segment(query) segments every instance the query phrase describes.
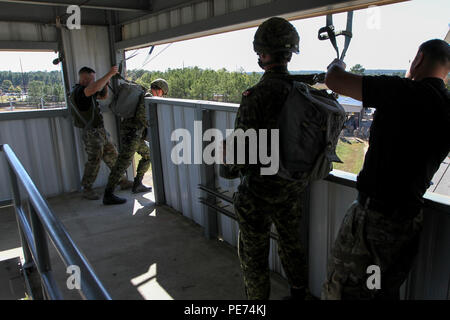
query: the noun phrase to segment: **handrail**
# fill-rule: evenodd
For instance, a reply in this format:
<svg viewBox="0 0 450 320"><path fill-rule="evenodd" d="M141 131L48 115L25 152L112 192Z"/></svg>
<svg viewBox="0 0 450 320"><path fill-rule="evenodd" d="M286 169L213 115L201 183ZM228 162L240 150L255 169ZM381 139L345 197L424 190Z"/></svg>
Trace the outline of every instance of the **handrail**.
<svg viewBox="0 0 450 320"><path fill-rule="evenodd" d="M0 122L3 121L26 120L33 119L46 118L67 117L69 114L67 107L60 107L62 108L47 109L25 110L19 110L4 112L0 112Z"/></svg>
<svg viewBox="0 0 450 320"><path fill-rule="evenodd" d="M19 233L21 237L25 260L25 265L35 264L41 279L41 285L48 299L62 299L62 295L53 278L51 271L49 255L47 245L47 234L66 267L73 266L79 267L80 273L80 286L77 290L83 299L111 300L110 296L96 275L86 258L74 242L63 225L52 212L47 203L40 193L25 169L8 144L0 145L0 150L5 154L11 179L14 205L19 226ZM20 181L28 196L28 200L30 219L28 219L20 194L18 181Z"/></svg>
<svg viewBox="0 0 450 320"><path fill-rule="evenodd" d="M434 209L447 214L450 214L450 197L448 196L432 192L426 192L423 197L424 201L425 207L428 208ZM338 170L332 170L328 176L324 180L338 184L356 189L356 174L346 172Z"/></svg>

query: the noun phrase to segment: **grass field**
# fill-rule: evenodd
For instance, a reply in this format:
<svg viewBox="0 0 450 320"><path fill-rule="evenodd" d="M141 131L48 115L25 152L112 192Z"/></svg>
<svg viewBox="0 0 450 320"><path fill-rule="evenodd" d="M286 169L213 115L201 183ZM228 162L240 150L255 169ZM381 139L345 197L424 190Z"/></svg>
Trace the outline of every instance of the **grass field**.
<svg viewBox="0 0 450 320"><path fill-rule="evenodd" d="M352 143L349 144L340 140L337 146L336 152L339 157L344 163L333 163L333 168L339 170L357 174L361 170L363 163L365 154L364 149L365 147L365 143L358 142L356 139L347 139Z"/></svg>
<svg viewBox="0 0 450 320"><path fill-rule="evenodd" d="M17 99L12 101L14 102L18 102L22 100L21 99L20 97L14 97L3 95L1 96L0 97L0 103L6 103L10 102L7 100L13 98Z"/></svg>

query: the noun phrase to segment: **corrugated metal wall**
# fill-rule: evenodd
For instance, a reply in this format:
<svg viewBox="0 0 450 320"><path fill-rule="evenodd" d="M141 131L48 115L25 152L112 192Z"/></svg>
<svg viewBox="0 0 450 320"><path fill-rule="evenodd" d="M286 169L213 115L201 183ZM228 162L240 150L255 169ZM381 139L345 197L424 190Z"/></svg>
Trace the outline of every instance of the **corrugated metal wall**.
<svg viewBox="0 0 450 320"><path fill-rule="evenodd" d="M5 121L0 121L0 144L9 144L15 152L21 161L40 191L47 196L51 196L76 190L79 184L78 171L76 162L77 158L71 141L73 141L73 131L72 126L67 117L59 116L58 117ZM11 199L10 182L4 157L1 154L0 169L1 174L0 193L0 200Z"/></svg>
<svg viewBox="0 0 450 320"><path fill-rule="evenodd" d="M220 214L218 218L219 235L227 242L237 247L238 231L238 225L236 221L224 215ZM225 138L226 129L233 129L236 116L237 113L220 111L213 113L212 127L220 130ZM215 165L216 188L222 192L228 191L227 195L231 197L236 190L240 182L240 179L230 180L220 177L219 172L219 167ZM226 205L229 203L222 201L221 205ZM227 207L227 210L233 211L231 207ZM238 105L235 106L237 109Z"/></svg>
<svg viewBox="0 0 450 320"><path fill-rule="evenodd" d="M80 181L86 158L79 130L73 127L70 119L65 112L47 117L30 112L25 116L20 116L20 120L3 120L0 113L0 144L10 144L42 193L46 196L52 196L80 189ZM110 69L110 54L107 28L96 26L82 26L82 30L63 30L63 40L66 60L68 67L68 76L71 86L77 82L77 70L85 65L94 68L100 77ZM57 30L53 27L29 23L12 23L0 22L0 40L23 41L57 41ZM0 188L0 200L10 199L10 187L3 157L1 157L0 168L1 177ZM106 112L104 116L106 129L113 135L113 139L117 142L115 120L111 112ZM109 172L106 165L102 164L95 186L105 185Z"/></svg>
<svg viewBox="0 0 450 320"><path fill-rule="evenodd" d="M198 202L199 197L206 197L203 191L199 191L198 186L201 179L200 165L175 165L171 159L172 148L180 141L171 141L172 131L182 128L190 131L193 151L194 122L198 117L198 111L207 109L212 111L212 127L220 129L225 136L225 129L234 129L234 120L238 105L222 104L188 100L164 99L164 103L159 102L157 108L165 196L167 204L204 227L205 207ZM356 199L357 193L356 188L328 181L316 181L310 187L308 238L309 252L309 282L312 293L319 297L326 275L327 260L344 216L351 203ZM418 299L446 299L450 289L450 254L450 214L437 208L434 204L425 209L425 224L418 259L409 280L404 285L402 291L403 297ZM218 218L219 236L232 246L237 246L238 225L234 220L219 213ZM216 167L215 174L216 187L221 191L227 191L230 197L235 190L240 180L228 180L220 177ZM284 274L277 252L277 242L271 239L269 263L271 270ZM354 182L357 176L336 171L334 174ZM433 200L428 193L425 198ZM227 210L233 211L231 206Z"/></svg>
<svg viewBox="0 0 450 320"><path fill-rule="evenodd" d="M309 280L311 292L319 297L323 282L326 277L326 268L329 255L343 218L350 204L356 199L357 193L356 189L324 181L316 181L311 186L310 198L309 229Z"/></svg>
<svg viewBox="0 0 450 320"><path fill-rule="evenodd" d="M161 158L163 166L164 184L164 191L166 196L166 200L169 205L197 223L203 226L203 214L201 206L198 200L201 194L197 187L200 182L200 166L187 164L175 165L171 159L171 152L176 143L171 141L171 135L174 130L178 128L185 128L190 132L193 140L194 134L195 106L185 107L170 105L158 104L158 118L161 147Z"/></svg>
<svg viewBox="0 0 450 320"><path fill-rule="evenodd" d="M168 29L219 16L229 13L273 2L273 0L254 0L250 1L234 0L208 0L179 6L171 10L166 10L162 12L141 20L125 24L123 25L122 39L125 40L136 38L149 34L163 31Z"/></svg>

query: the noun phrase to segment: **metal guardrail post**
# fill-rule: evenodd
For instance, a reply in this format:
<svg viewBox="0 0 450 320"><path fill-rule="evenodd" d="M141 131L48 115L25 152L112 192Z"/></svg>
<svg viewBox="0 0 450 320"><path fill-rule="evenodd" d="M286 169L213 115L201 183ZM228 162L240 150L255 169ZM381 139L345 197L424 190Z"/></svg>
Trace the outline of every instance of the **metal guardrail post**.
<svg viewBox="0 0 450 320"><path fill-rule="evenodd" d="M34 242L34 246L36 251L36 264L42 279L47 285L42 285L42 290L44 298L48 300L58 300L62 299L61 293L56 289L57 287L52 276L49 276L51 272L51 266L49 253L46 233L40 220L35 210L32 205L28 202L29 206L29 210L30 222L32 230Z"/></svg>
<svg viewBox="0 0 450 320"><path fill-rule="evenodd" d="M51 270L50 259L48 249L47 238L41 222L38 217L33 207L29 204L29 213L32 230L34 237L34 243L36 250L38 261L36 261L41 272L47 272Z"/></svg>
<svg viewBox="0 0 450 320"><path fill-rule="evenodd" d="M204 234L207 239L213 239L217 238L218 234L218 227L217 210L216 210L210 206L204 207L203 205L202 209L203 213L204 225ZM215 189L215 172L214 165L206 165L202 160L202 164L200 166L201 184L206 187L211 189ZM212 111L208 110L204 110L201 106L197 106L196 109L196 116L195 114L196 121L202 121L202 137L207 129L212 128ZM215 202L215 197L207 192L206 197L206 201ZM202 141L202 149L203 151L208 144L207 141Z"/></svg>
<svg viewBox="0 0 450 320"><path fill-rule="evenodd" d="M43 300L43 293L40 289L42 288L42 283L37 271L27 239L23 230L21 221L20 214L23 213L23 206L19 187L17 177L9 163L7 161L7 166L11 184L13 202L20 241L24 257L24 262L22 265L22 271L25 281L27 293L31 296L32 299L39 300ZM3 146L0 146L0 151L3 151Z"/></svg>
<svg viewBox="0 0 450 320"><path fill-rule="evenodd" d="M11 186L12 191L13 195L13 204L15 208L21 208L22 206L21 197L19 188L17 178L15 174L11 168L9 164L7 164L9 176L10 176ZM19 227L19 234L22 248L23 248L24 260L25 264L32 262L32 258L30 250L27 242L24 236L21 228ZM17 225L20 226L18 219L16 214Z"/></svg>
<svg viewBox="0 0 450 320"><path fill-rule="evenodd" d="M150 148L150 154L152 169L151 167L152 172L153 182L155 197L155 202L158 206L166 203L164 187L163 169L162 165L160 139L158 122L157 103L151 103L146 99L147 112L150 125L148 132L148 137Z"/></svg>

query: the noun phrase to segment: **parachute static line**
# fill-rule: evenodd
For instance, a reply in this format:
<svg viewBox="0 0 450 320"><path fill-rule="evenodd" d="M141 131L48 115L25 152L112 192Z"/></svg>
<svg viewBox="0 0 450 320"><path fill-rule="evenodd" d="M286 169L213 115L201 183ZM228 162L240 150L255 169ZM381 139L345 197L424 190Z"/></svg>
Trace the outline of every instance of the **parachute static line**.
<svg viewBox="0 0 450 320"><path fill-rule="evenodd" d="M346 30L336 32L333 23L332 13L326 16L326 26L319 29L318 36L319 40L325 40L329 39L333 46L337 54L337 59L343 60L349 46L352 36L353 11L349 11L347 14L347 21ZM337 44L336 37L341 35L345 36L344 47L340 56L339 49Z"/></svg>
<svg viewBox="0 0 450 320"><path fill-rule="evenodd" d="M141 66L142 69L143 67L146 63L150 57L155 47L153 44L150 48L150 49L144 61Z"/></svg>
<svg viewBox="0 0 450 320"><path fill-rule="evenodd" d="M143 67L152 61L156 58L167 49L174 43L170 43L165 47L152 58L149 60L144 64L143 64L141 68ZM149 54L153 51L153 48L152 48Z"/></svg>

